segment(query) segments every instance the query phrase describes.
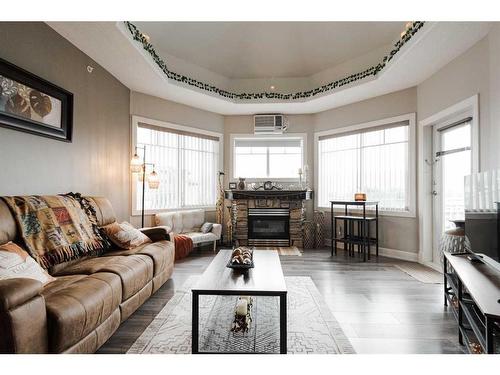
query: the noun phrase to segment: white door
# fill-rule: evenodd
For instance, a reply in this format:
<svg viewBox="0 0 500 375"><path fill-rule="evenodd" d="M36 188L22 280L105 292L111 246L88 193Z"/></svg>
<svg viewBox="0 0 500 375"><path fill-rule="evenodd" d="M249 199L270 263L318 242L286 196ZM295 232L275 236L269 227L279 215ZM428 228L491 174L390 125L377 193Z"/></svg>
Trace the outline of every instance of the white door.
<svg viewBox="0 0 500 375"><path fill-rule="evenodd" d="M449 124L434 125L433 134L433 193L434 197L433 204L433 216L434 220L433 231L433 259L434 263L438 263L440 258L439 247L439 242L443 232L454 227L452 220L464 220L464 177L471 174L472 157L471 144L471 117Z"/></svg>

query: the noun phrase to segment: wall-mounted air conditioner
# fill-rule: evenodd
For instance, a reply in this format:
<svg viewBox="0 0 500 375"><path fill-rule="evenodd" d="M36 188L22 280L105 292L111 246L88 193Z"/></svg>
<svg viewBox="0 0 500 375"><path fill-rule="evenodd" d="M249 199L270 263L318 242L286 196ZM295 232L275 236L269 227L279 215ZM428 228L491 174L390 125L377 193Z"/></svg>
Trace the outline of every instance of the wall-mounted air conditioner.
<svg viewBox="0 0 500 375"><path fill-rule="evenodd" d="M254 116L254 134L282 134L286 131L288 126L288 122L284 115L278 114L260 114Z"/></svg>

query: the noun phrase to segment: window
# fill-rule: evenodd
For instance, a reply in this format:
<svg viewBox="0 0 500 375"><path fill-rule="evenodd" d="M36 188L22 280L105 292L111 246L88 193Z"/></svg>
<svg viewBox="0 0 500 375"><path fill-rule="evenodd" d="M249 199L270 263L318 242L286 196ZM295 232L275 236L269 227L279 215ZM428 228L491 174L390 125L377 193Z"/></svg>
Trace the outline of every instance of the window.
<svg viewBox="0 0 500 375"><path fill-rule="evenodd" d="M378 121L375 127L356 126L356 130L344 129L337 133L326 134L317 136L318 142L317 194L319 207L330 207L330 200L352 200L356 192L365 192L369 200L379 201L379 208L384 211L403 212L412 211L413 201L411 185L413 169L411 165L413 145L410 141L410 120L382 124Z"/></svg>
<svg viewBox="0 0 500 375"><path fill-rule="evenodd" d="M146 183L145 198L145 210L152 211L157 210L214 206L216 201L217 187L217 175L219 170L221 135L208 132L198 133L196 129L149 120L159 124L153 125L137 121L135 129L137 147L146 147L146 162L153 163L160 180L159 189L149 189ZM136 210L141 210L142 188L142 182L138 176L134 178L135 192L135 199L134 206ZM138 154L142 157L143 150L138 149Z"/></svg>
<svg viewBox="0 0 500 375"><path fill-rule="evenodd" d="M291 136L269 137L254 136L234 137L232 141L233 149L233 178L236 179L240 177L251 179L298 179L298 169L303 167L304 153L304 140L303 136Z"/></svg>

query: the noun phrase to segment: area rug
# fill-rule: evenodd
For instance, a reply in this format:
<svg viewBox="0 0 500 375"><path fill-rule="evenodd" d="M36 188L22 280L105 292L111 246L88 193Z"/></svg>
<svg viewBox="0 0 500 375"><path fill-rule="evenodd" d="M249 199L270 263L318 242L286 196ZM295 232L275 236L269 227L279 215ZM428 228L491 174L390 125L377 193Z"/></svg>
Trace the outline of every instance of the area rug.
<svg viewBox="0 0 500 375"><path fill-rule="evenodd" d="M429 284L444 284L443 275L435 270L425 266L418 263L410 262L398 262L394 266L404 272L418 281Z"/></svg>
<svg viewBox="0 0 500 375"><path fill-rule="evenodd" d="M254 297L252 312L253 320L249 332L245 334L233 334L230 329L234 314L235 296L201 296L200 301L200 347L201 351L232 352L250 352L279 353L279 303L276 297ZM351 344L334 317L310 277L285 277L288 290L287 306L288 314L288 338L287 343L288 353L321 354L350 354L355 352ZM191 354L191 294L190 289L196 282L199 276L191 276L175 294L150 325L126 353L133 354Z"/></svg>

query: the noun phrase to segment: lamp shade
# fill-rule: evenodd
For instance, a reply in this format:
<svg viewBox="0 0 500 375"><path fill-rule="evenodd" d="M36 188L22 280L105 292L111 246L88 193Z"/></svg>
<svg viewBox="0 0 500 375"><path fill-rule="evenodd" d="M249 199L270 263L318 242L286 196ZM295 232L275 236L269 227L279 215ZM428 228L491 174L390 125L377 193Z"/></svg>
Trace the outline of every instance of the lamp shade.
<svg viewBox="0 0 500 375"><path fill-rule="evenodd" d="M150 189L158 189L160 182L159 176L154 170L148 175L147 179L148 185Z"/></svg>
<svg viewBox="0 0 500 375"><path fill-rule="evenodd" d="M138 173L142 171L143 162L142 161L136 152L131 160L130 167L132 173Z"/></svg>

